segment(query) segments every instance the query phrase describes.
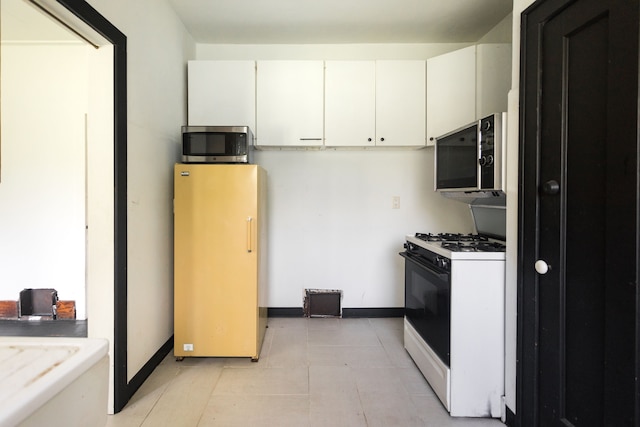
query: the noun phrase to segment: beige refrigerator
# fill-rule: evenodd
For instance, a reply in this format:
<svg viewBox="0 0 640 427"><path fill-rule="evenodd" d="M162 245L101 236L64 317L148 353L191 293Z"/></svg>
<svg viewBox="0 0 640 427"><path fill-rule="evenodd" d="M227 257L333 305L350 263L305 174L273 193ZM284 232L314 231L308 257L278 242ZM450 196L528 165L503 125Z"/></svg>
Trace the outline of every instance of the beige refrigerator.
<svg viewBox="0 0 640 427"><path fill-rule="evenodd" d="M176 164L174 170L174 355L179 360L185 357L249 357L254 361L258 360L267 322L266 287L266 173L260 166L247 164Z"/></svg>

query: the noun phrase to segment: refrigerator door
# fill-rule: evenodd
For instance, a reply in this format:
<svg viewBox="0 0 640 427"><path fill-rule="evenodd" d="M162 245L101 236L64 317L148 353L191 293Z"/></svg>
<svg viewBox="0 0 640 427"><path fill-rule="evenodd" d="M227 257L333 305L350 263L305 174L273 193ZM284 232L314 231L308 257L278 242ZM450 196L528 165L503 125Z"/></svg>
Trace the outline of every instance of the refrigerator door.
<svg viewBox="0 0 640 427"><path fill-rule="evenodd" d="M174 233L174 322L174 354L179 357L192 356L251 357L257 360L266 320L260 318L259 285L259 261L261 254L258 239L262 222L259 207L262 170L256 165L223 165L179 164L175 166Z"/></svg>

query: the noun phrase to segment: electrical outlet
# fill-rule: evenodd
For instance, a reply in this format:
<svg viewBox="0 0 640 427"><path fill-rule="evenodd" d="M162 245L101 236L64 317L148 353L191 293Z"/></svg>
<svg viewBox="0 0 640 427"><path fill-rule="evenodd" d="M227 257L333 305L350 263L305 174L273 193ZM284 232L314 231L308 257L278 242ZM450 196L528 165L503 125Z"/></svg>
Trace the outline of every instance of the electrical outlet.
<svg viewBox="0 0 640 427"><path fill-rule="evenodd" d="M193 344L183 344L183 351L194 351L194 347Z"/></svg>
<svg viewBox="0 0 640 427"><path fill-rule="evenodd" d="M400 209L400 197L398 196L393 196L392 199L392 209Z"/></svg>

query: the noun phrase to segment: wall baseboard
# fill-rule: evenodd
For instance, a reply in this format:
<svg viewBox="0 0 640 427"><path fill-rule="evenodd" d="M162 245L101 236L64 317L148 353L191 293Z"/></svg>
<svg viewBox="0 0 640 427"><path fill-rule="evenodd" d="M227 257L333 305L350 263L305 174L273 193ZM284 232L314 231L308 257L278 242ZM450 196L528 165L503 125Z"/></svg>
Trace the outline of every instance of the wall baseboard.
<svg viewBox="0 0 640 427"><path fill-rule="evenodd" d="M505 424L510 427L515 427L518 425L516 416L511 410L509 407L506 407L506 419Z"/></svg>
<svg viewBox="0 0 640 427"><path fill-rule="evenodd" d="M174 336L172 335L162 346L144 365L127 384L127 394L126 403L130 399L145 381L173 348L174 344Z"/></svg>
<svg viewBox="0 0 640 427"><path fill-rule="evenodd" d="M342 308L342 318L371 318L394 317L404 317L404 307L392 308L394 307L388 307L384 308Z"/></svg>
<svg viewBox="0 0 640 427"><path fill-rule="evenodd" d="M269 307L267 310L268 317L304 317L304 312L302 307Z"/></svg>
<svg viewBox="0 0 640 427"><path fill-rule="evenodd" d="M342 308L342 318L360 318L369 317L373 318L388 317L404 317L404 307L392 307L390 308ZM304 311L302 307L268 307L268 317L304 317Z"/></svg>

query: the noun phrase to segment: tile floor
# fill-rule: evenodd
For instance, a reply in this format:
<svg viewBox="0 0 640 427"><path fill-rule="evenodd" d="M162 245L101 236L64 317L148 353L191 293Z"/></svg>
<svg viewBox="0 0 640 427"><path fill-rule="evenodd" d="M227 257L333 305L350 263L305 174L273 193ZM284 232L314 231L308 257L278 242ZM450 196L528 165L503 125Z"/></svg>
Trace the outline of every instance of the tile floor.
<svg viewBox="0 0 640 427"><path fill-rule="evenodd" d="M270 318L259 362L252 363L249 358L187 358L178 363L170 353L155 370L120 413L108 417L107 427L136 426L310 426L334 427L343 426L476 426L491 427L504 426L499 420L486 419L450 418L402 346L402 318L341 319L333 318Z"/></svg>

